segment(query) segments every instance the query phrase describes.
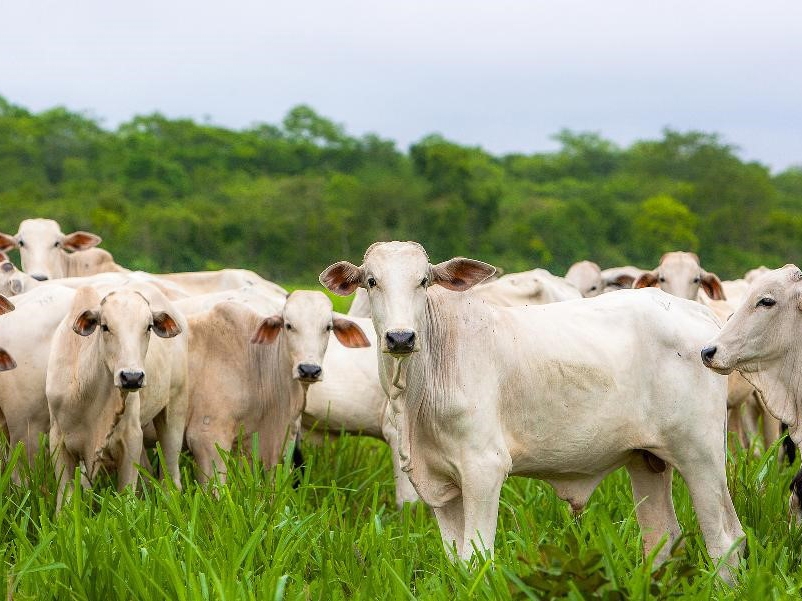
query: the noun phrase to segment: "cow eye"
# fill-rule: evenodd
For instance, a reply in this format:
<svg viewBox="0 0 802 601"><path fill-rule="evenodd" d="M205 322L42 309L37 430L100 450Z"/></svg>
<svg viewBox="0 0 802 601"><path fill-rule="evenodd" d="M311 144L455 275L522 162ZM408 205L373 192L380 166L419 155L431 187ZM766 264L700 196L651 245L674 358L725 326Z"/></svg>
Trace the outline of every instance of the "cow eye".
<svg viewBox="0 0 802 601"><path fill-rule="evenodd" d="M290 323L286 323L285 326L286 330L288 330L288 331L293 329L291 324Z"/></svg>
<svg viewBox="0 0 802 601"><path fill-rule="evenodd" d="M700 283L700 279L701 278L697 277L693 279L693 283L696 284Z"/></svg>
<svg viewBox="0 0 802 601"><path fill-rule="evenodd" d="M21 240L19 241L18 242L18 247L22 248L23 247L25 246L24 242Z"/></svg>
<svg viewBox="0 0 802 601"><path fill-rule="evenodd" d="M589 291L595 291L597 289L597 285L596 287L595 285L591 287Z"/></svg>
<svg viewBox="0 0 802 601"><path fill-rule="evenodd" d="M108 324L101 324L101 330L104 332L109 332L109 327L106 325Z"/></svg>
<svg viewBox="0 0 802 601"><path fill-rule="evenodd" d="M426 277L424 277L421 281L420 285L423 287L426 287L428 283L428 278Z"/></svg>
<svg viewBox="0 0 802 601"><path fill-rule="evenodd" d="M333 327L330 323L328 326L327 324L326 331L332 331L333 329Z"/></svg>
<svg viewBox="0 0 802 601"><path fill-rule="evenodd" d="M760 306L769 307L773 306L776 304L776 300L769 297L765 297L761 299L757 302L756 306Z"/></svg>
<svg viewBox="0 0 802 601"><path fill-rule="evenodd" d="M54 244L54 247L57 248L61 246L61 243L58 241L57 240Z"/></svg>
<svg viewBox="0 0 802 601"><path fill-rule="evenodd" d="M367 279L367 283L370 288L374 288L377 284L377 283L374 277L370 277Z"/></svg>
<svg viewBox="0 0 802 601"><path fill-rule="evenodd" d="M664 277L660 276L659 279L660 282L663 283L666 281Z"/></svg>
<svg viewBox="0 0 802 601"><path fill-rule="evenodd" d="M146 329L147 333L148 332L152 331L153 327L153 324L149 324Z"/></svg>

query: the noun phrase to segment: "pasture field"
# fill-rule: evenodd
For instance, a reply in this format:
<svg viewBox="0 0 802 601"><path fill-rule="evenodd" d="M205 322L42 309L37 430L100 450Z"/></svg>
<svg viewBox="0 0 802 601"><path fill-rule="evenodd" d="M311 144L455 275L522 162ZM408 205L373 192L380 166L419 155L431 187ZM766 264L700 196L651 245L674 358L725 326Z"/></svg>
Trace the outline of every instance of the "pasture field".
<svg viewBox="0 0 802 601"><path fill-rule="evenodd" d="M802 528L789 525L787 513L788 484L796 470L777 463L776 447L758 459L748 449L729 459L728 476L735 505L748 536L748 551L738 571L734 589L714 577L684 483L675 475L675 504L686 538L662 568L641 559L640 536L627 475L622 469L608 477L590 499L587 510L576 517L544 482L512 477L502 491L495 560L477 558L472 565L452 564L444 555L436 522L423 504L396 510L389 447L377 441L345 435L328 440L320 447L303 444L307 467L303 476L282 465L268 471L241 458L229 458L229 481L216 496L193 481L191 457L183 458L183 493L144 474L139 492L116 493L112 478L105 477L90 491L79 488L58 515L54 512L56 484L50 459L43 450L32 468L24 471L22 487L11 482L11 471L20 459L20 448L10 450L0 473L0 583L9 599L447 599L771 599L798 598L802 589ZM346 311L349 300L333 296L336 310Z"/></svg>
<svg viewBox="0 0 802 601"><path fill-rule="evenodd" d="M676 476L674 496L679 520L688 536L666 567L658 568L641 559L639 534L627 475L622 469L608 477L593 495L585 512L576 518L544 482L512 477L503 488L495 560L476 560L473 566L451 564L444 556L434 516L422 505L395 510L389 449L380 442L345 435L318 447L304 446L307 468L297 489L292 486L297 475L283 465L268 471L243 461L230 460L229 481L216 498L192 480L190 460L184 460L184 493L145 476L141 492L116 493L110 481L98 483L93 491L80 491L55 515L55 482L47 455L42 453L21 488L11 483L9 470L19 460L19 449L13 451L0 476L0 582L12 599L445 599L771 599L798 598L802 584L802 530L787 522L787 487L794 470L778 465L775 449L758 459L743 450L728 463L729 481L737 511L748 534L749 551L737 572L738 584L732 589L713 577L684 483Z"/></svg>

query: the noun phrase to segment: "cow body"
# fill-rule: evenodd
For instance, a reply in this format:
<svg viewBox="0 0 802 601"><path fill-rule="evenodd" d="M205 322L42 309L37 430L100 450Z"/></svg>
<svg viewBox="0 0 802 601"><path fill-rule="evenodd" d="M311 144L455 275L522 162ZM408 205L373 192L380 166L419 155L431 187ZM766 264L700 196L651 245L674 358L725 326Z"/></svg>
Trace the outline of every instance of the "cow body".
<svg viewBox="0 0 802 601"><path fill-rule="evenodd" d="M377 243L368 250L361 268L342 261L323 272L321 282L343 295L359 284L367 287L380 350L380 375L399 424L402 464L422 499L434 509L445 545L467 559L475 547L493 549L501 484L510 473L545 479L576 509L583 507L593 489L605 475L623 464L629 471L647 553L666 534L670 542L680 534L671 499L671 465L678 469L688 484L708 550L714 558L729 552L743 533L726 486L725 461L726 380L707 376L694 355L702 341L719 329L708 309L658 292L623 291L595 298L533 307L495 308L471 293L460 294L429 287L435 283L461 292L492 273L485 264L461 258L430 266L421 246L410 243ZM666 557L670 543L659 556Z"/></svg>
<svg viewBox="0 0 802 601"><path fill-rule="evenodd" d="M56 330L51 347L46 385L46 393L51 416L50 443L59 485L59 507L79 461L84 463L89 483L101 468L117 468L119 487L136 486L138 474L135 466L140 460L143 447L143 426L153 421L166 463L166 471L177 487L181 487L178 463L187 413L187 356L186 323L183 317L156 288L142 284L131 284L100 293L91 286L77 289L69 311Z"/></svg>
<svg viewBox="0 0 802 601"><path fill-rule="evenodd" d="M563 278L554 275L544 269L539 268L529 271L504 275L494 280L476 286L475 293L490 302L498 306L519 306L531 304L544 304L580 298L582 294L577 288Z"/></svg>

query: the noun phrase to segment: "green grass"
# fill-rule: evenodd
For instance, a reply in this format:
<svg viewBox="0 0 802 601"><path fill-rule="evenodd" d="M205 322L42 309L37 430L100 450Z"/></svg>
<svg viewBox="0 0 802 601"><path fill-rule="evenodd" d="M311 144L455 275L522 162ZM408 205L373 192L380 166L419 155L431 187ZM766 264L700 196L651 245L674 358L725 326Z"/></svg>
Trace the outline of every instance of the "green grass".
<svg viewBox="0 0 802 601"><path fill-rule="evenodd" d="M677 513L687 537L668 564L660 569L641 559L639 534L627 475L620 470L607 478L592 497L585 513L575 518L545 483L512 477L503 488L495 561L478 560L471 566L451 563L444 558L436 523L425 506L394 507L389 449L375 441L346 436L317 447L305 446L308 468L298 489L292 489L294 474L283 466L267 471L242 461L229 467L230 480L217 499L193 482L185 459L184 493L147 479L139 494L115 492L110 482L76 493L57 516L55 512L55 484L48 458L42 453L21 487L10 483L10 469L20 458L16 449L0 475L0 586L10 587L14 599L448 599L560 598L577 599L772 599L797 598L802 584L802 530L787 523L787 485L794 470L778 466L773 452L758 460L743 451L728 467L737 511L749 536L749 552L737 572L738 584L732 589L710 575L713 565L706 556L686 490L679 477L674 491Z"/></svg>

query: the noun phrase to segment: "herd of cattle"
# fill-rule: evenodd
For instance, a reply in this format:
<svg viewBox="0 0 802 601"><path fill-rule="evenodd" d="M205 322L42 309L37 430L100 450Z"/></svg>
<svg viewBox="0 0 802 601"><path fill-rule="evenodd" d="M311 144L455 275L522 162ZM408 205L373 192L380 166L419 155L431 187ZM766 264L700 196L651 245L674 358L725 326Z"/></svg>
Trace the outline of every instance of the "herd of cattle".
<svg viewBox="0 0 802 601"><path fill-rule="evenodd" d="M501 486L511 473L543 479L578 512L604 476L622 466L629 472L646 553L668 537L658 556L664 558L680 532L672 501L672 472L675 467L687 483L709 554L736 563L744 535L727 487L725 465L728 424L744 442L761 433L767 445L778 439L782 421L797 444L801 442L799 346L795 335L802 312L802 272L790 265L773 272L763 267L729 283L704 270L694 253L668 252L651 272L628 266L603 271L589 260L573 265L563 278L540 269L496 277L494 266L462 257L432 265L423 247L413 242L376 243L367 250L361 267L342 260L326 269L319 279L333 293L355 296L348 316L333 312L331 301L320 291L291 292L247 270L158 274L128 271L98 246L101 238L86 232L63 233L55 220L23 220L15 236L0 233L0 415L9 443L23 442L30 461L47 434L59 484L59 507L78 468L85 487L104 469L116 470L120 487L137 484L138 464L150 468L146 450L159 442L164 458L163 473L180 487L178 457L184 447L194 456L199 481L226 477L222 455L255 435L262 462L273 466L296 439L346 431L382 439L391 445L398 505L420 499L433 509L447 550L468 559L476 548L493 550ZM792 484L792 508L800 512L801 476ZM18 248L21 271L3 252Z"/></svg>

